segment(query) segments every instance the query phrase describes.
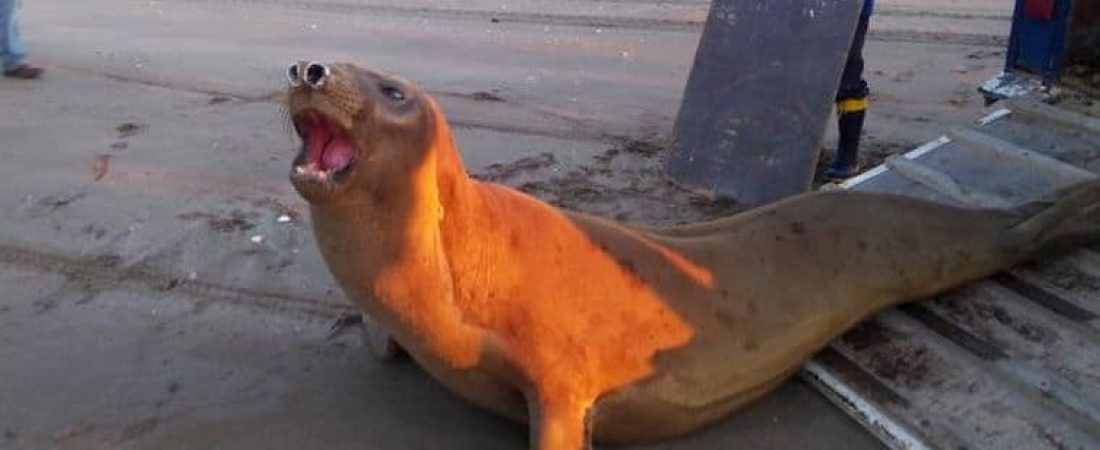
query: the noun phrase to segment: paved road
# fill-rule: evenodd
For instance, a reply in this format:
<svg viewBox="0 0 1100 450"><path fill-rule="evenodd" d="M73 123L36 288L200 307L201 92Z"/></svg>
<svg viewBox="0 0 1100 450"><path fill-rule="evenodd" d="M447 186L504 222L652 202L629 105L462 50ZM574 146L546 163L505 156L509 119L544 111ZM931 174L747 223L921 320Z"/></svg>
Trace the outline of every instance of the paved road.
<svg viewBox="0 0 1100 450"><path fill-rule="evenodd" d="M32 56L50 69L44 82L0 82L0 180L0 289L0 448L275 448L525 448L525 431L457 401L411 365L381 366L368 359L355 334L326 339L329 324L349 308L321 265L299 202L284 178L295 145L276 102L285 64L296 59L349 59L414 78L438 96L455 121L471 170L551 151L563 167L583 165L621 136L658 142L667 135L706 12L701 1L540 1L253 0L99 1L26 2L24 25ZM943 125L974 118L980 109L973 87L997 69L1008 1L883 1L869 52L877 99L870 139L874 148L899 149L940 134ZM804 385L793 381L751 409L689 438L647 448L876 448L878 443Z"/></svg>

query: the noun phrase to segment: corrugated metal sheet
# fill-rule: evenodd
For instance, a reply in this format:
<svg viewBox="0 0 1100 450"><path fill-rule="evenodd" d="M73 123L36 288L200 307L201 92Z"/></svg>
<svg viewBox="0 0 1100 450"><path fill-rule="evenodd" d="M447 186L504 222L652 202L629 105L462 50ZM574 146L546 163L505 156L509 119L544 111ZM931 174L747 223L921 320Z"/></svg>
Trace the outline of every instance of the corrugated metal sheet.
<svg viewBox="0 0 1100 450"><path fill-rule="evenodd" d="M937 297L886 311L843 336L805 367L802 376L891 447L899 449L1100 449L1100 252L1086 247L1064 257L1032 263ZM948 203L996 207L1047 195L1064 186L1095 176L1100 169L1100 119L1024 98L1007 102L1007 107L977 121L973 127L952 130L949 134L844 184L839 188L897 193Z"/></svg>

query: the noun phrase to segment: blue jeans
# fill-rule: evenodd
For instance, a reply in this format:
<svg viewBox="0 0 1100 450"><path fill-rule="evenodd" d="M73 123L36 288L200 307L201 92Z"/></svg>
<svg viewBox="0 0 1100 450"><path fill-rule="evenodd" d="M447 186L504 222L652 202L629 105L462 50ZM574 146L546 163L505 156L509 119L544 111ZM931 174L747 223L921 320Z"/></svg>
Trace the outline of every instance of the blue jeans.
<svg viewBox="0 0 1100 450"><path fill-rule="evenodd" d="M4 71L14 69L24 62L25 52L20 34L19 25L16 16L16 6L17 0L0 0L0 65Z"/></svg>

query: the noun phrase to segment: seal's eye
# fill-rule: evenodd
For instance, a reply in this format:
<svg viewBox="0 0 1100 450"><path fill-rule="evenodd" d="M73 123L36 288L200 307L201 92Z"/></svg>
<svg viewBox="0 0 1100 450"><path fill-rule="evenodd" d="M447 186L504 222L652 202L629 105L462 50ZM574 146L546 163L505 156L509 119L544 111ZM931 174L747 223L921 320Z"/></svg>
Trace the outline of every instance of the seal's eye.
<svg viewBox="0 0 1100 450"><path fill-rule="evenodd" d="M406 94L397 88L390 86L384 86L380 88L381 93L390 99L396 101L401 101L406 99Z"/></svg>

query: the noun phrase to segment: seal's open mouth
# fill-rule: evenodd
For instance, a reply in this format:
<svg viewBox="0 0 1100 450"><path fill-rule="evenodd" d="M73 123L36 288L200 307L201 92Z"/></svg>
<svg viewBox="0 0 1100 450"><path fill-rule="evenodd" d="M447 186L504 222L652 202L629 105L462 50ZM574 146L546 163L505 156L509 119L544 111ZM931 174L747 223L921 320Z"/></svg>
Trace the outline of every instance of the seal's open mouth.
<svg viewBox="0 0 1100 450"><path fill-rule="evenodd" d="M317 111L310 109L294 114L293 121L295 128L302 140L302 150L294 162L294 171L296 175L322 181L339 181L355 163L357 152L349 139L348 132L335 122Z"/></svg>

